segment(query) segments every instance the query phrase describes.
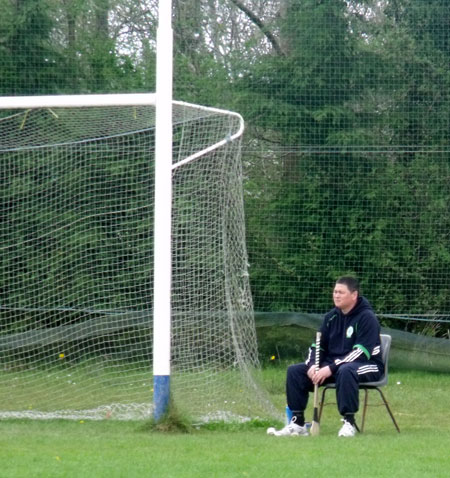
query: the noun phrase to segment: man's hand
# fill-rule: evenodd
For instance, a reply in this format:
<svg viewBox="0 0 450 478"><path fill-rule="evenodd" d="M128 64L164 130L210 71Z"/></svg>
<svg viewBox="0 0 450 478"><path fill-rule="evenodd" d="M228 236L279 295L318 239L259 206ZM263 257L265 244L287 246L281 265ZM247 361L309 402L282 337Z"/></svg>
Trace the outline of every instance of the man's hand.
<svg viewBox="0 0 450 478"><path fill-rule="evenodd" d="M314 385L320 385L328 378L332 376L332 373L330 367L328 366L321 368L316 372L315 365L313 365L308 370L307 374L309 378L310 378Z"/></svg>
<svg viewBox="0 0 450 478"><path fill-rule="evenodd" d="M312 365L308 370L307 374L311 381L313 381L313 378L315 374L316 370L316 369L315 365Z"/></svg>

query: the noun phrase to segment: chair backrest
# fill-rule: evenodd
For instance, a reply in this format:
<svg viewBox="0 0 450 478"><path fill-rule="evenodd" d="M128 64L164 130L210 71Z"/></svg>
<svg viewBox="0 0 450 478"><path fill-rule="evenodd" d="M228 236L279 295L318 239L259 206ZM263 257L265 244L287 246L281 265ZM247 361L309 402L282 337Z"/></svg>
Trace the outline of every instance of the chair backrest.
<svg viewBox="0 0 450 478"><path fill-rule="evenodd" d="M385 385L387 383L388 379L388 369L389 355L391 346L392 338L390 335L386 334L380 334L381 346L382 359L384 366L384 375L381 381L385 382Z"/></svg>
<svg viewBox="0 0 450 478"><path fill-rule="evenodd" d="M389 356L392 338L389 334L380 334L382 359L384 366L384 374L378 381L374 382L366 382L359 385L360 388L372 388L381 387L387 385L388 381L388 366Z"/></svg>
<svg viewBox="0 0 450 478"><path fill-rule="evenodd" d="M388 364L390 350L392 339L391 335L385 334L380 334L381 346L382 360L386 368Z"/></svg>

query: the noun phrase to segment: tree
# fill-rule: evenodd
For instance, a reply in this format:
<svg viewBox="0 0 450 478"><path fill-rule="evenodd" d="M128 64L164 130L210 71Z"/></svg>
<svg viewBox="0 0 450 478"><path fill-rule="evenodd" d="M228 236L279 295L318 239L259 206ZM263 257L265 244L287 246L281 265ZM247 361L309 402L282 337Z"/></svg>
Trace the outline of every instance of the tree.
<svg viewBox="0 0 450 478"><path fill-rule="evenodd" d="M64 82L64 76L60 68L65 59L59 55L52 46L50 40L54 22L49 4L44 0L18 0L12 1L2 0L0 6L2 13L0 21L0 70L2 74L2 80L0 84L0 94L5 95L15 94L20 95L55 92Z"/></svg>
<svg viewBox="0 0 450 478"><path fill-rule="evenodd" d="M361 53L358 49L358 38L354 36L349 23L346 3L339 1L318 1L292 2L284 4L283 16L280 20L280 44L284 46L281 54L277 49L261 58L237 86L254 98L250 104L242 104L242 110L254 129L254 134L270 148L281 172L267 180L276 184L267 200L262 223L255 224L249 219L250 241L255 242L256 255L266 258L273 256L271 271L261 292L256 285L253 289L257 308L297 308L302 304L318 302L318 297L311 297L310 289L302 288L302 281L312 281L317 283L316 289L322 289L337 264L325 264L319 254L326 253L325 244L330 243L327 201L333 194L334 184L327 176L323 160L334 158L324 151L347 144L354 135L359 118L351 103L361 95L364 82L361 66ZM251 217L253 198L255 210L261 210L260 198L252 195L247 201ZM255 257L253 276L265 275L266 271L259 273L258 266L264 264ZM294 211L306 211L307 218L297 215ZM355 163L343 157L350 169ZM283 218L283 224L279 224L279 218ZM324 28L328 23L332 28ZM317 154L321 154L319 163Z"/></svg>
<svg viewBox="0 0 450 478"><path fill-rule="evenodd" d="M282 45L281 54L276 48L258 57L236 85L242 99L239 109L250 124L253 156L250 152L245 155L251 180L247 182L247 213L252 285L256 308L262 310L323 310L329 303L327 285L341 273L359 274L372 293L378 310L389 312L448 310L446 287L440 280L448 263L450 245L446 236L448 194L446 188L448 148L448 58L445 53L446 31L443 26L446 16L441 2L374 2L287 1L280 5L278 44ZM386 293L386 284L395 284L395 293Z"/></svg>

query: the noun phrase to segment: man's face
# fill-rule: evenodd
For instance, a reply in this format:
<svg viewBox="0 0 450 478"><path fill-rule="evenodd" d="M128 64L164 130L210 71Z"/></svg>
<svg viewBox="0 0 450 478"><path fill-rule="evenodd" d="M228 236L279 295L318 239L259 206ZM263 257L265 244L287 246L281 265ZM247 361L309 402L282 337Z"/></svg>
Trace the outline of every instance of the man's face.
<svg viewBox="0 0 450 478"><path fill-rule="evenodd" d="M340 309L345 313L349 312L353 307L356 303L358 296L358 291L351 292L345 284L336 284L333 293L333 297L334 305Z"/></svg>

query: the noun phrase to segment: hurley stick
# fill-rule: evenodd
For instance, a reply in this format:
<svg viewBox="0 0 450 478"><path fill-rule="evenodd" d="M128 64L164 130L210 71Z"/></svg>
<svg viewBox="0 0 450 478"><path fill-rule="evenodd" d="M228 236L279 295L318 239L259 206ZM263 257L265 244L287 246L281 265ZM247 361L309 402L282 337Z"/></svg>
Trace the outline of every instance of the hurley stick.
<svg viewBox="0 0 450 478"><path fill-rule="evenodd" d="M315 436L319 435L320 431L320 427L318 414L319 400L319 388L318 384L314 384L314 404L313 419L310 431L311 435ZM321 332L317 332L316 337L315 363L316 373L319 369L320 351Z"/></svg>

